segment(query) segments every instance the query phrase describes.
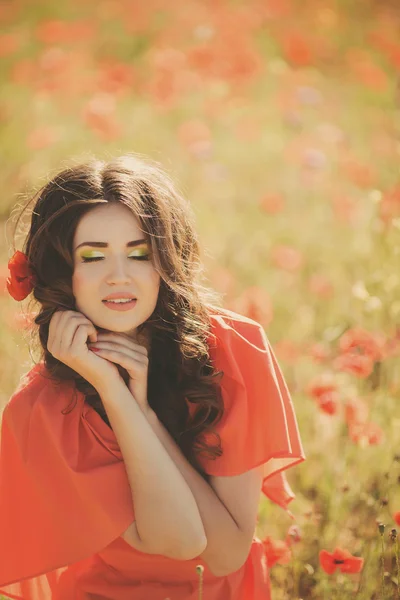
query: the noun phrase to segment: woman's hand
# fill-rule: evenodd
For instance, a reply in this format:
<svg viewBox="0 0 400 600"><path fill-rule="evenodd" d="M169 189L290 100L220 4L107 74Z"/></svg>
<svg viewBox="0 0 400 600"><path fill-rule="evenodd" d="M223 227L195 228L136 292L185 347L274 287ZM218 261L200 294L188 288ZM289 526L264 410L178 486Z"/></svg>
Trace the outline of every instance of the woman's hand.
<svg viewBox="0 0 400 600"><path fill-rule="evenodd" d="M150 408L147 397L148 365L149 365L148 352L146 347L137 343L127 335L113 332L98 332L96 342L88 344L89 349L96 352L97 355L113 363L117 363L126 370L130 378L128 385L130 391L139 405L143 412L149 412Z"/></svg>
<svg viewBox="0 0 400 600"><path fill-rule="evenodd" d="M98 338L98 333L92 322L80 312L71 310L59 310L54 313L50 320L47 347L48 351L56 358L74 370L91 384L97 391L115 381L122 380L117 367L104 358L98 356L88 348L87 342L88 338L94 341Z"/></svg>

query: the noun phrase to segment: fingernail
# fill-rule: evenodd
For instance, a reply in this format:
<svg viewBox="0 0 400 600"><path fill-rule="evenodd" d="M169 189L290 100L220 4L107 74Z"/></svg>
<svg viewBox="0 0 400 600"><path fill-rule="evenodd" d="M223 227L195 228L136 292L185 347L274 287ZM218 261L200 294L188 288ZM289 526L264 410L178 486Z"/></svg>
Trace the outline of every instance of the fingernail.
<svg viewBox="0 0 400 600"><path fill-rule="evenodd" d="M90 348L90 350L94 351L92 352L97 352L101 350L97 348L92 348L94 347Z"/></svg>

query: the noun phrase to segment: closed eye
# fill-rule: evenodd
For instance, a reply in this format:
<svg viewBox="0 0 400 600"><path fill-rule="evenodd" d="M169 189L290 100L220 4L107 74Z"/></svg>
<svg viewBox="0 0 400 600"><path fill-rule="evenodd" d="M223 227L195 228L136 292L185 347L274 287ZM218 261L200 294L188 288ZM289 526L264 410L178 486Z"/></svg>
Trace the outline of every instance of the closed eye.
<svg viewBox="0 0 400 600"><path fill-rule="evenodd" d="M82 262L90 262L102 260L105 258L103 257L82 257ZM141 256L132 256L128 257L128 258L136 260L146 260L146 261L150 260L150 255L143 255Z"/></svg>

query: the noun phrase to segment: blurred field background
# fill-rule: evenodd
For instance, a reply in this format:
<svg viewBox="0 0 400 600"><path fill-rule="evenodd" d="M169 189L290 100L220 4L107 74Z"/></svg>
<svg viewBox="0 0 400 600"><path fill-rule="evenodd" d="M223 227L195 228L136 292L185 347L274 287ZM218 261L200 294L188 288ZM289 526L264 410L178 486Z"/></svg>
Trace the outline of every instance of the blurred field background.
<svg viewBox="0 0 400 600"><path fill-rule="evenodd" d="M18 0L0 3L0 171L2 232L0 247L0 406L4 407L20 378L31 366L29 343L31 313L6 294L7 262L14 251L12 213L57 170L93 155L104 158L127 152L138 152L161 162L194 205L209 284L224 294L224 306L263 323L292 393L307 460L286 473L296 498L290 505L294 520L268 500L262 499L257 534L265 543L274 600L356 598L365 600L399 598L399 555L397 534L400 524L400 118L400 3L366 0L129 1L71 0L67 3ZM361 572L354 573L350 558L328 574L330 555L321 561L321 551L332 553L337 547L363 560Z"/></svg>

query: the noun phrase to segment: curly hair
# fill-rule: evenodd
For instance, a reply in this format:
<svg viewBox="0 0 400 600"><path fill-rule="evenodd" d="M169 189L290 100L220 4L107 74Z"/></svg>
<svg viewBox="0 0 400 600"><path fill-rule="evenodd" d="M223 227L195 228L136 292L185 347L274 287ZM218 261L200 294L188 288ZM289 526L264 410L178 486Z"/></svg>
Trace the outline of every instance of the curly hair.
<svg viewBox="0 0 400 600"><path fill-rule="evenodd" d="M215 371L210 359L209 343L212 338L210 314L221 309L220 295L200 282L204 267L200 258L200 247L194 224L195 220L191 206L159 163L141 155L130 153L107 162L95 158L63 169L38 190L24 209L35 202L23 249L36 276L32 299L40 305L32 326L33 342L39 342L40 357L51 377L57 381L74 380L76 388L83 393L88 404L93 407L107 424L111 426L97 390L75 371L54 357L47 349L50 320L57 310L77 310L72 289L72 277L74 269L73 248L74 233L82 216L103 203L121 203L129 208L137 219L151 246L152 259L160 275L160 287L156 306L151 316L137 328L139 334L144 329L151 339L148 379L148 402L193 467L208 481L207 475L197 461L198 453L205 453L208 458L214 459L222 454L220 437L212 428L223 417L223 402L220 385L223 371ZM217 445L210 446L205 443L205 434L217 437ZM127 384L129 374L118 364L119 373ZM195 412L190 416L188 404L195 405Z"/></svg>

